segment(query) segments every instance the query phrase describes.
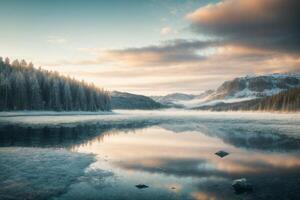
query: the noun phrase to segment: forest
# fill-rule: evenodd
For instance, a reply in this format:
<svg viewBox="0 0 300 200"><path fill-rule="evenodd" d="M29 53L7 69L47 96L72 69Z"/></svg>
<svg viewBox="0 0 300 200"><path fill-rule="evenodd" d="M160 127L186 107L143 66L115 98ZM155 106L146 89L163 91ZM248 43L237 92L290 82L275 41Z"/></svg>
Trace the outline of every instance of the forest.
<svg viewBox="0 0 300 200"><path fill-rule="evenodd" d="M32 63L28 63L24 60L19 61L15 59L12 63L8 57L4 59L0 57L0 111L23 110L43 110L66 111L107 111L111 110L111 101L109 92L97 87L93 84L87 83L83 81L79 81L69 77L61 75L57 72L50 71L39 68L35 68Z"/></svg>
<svg viewBox="0 0 300 200"><path fill-rule="evenodd" d="M239 110L252 111L271 111L292 112L299 111L300 109L300 87L296 87L298 88L292 88L274 95L262 98L255 99L247 101L232 103L220 103L215 105L209 106L202 106L194 109L206 110L221 111L235 111Z"/></svg>
<svg viewBox="0 0 300 200"><path fill-rule="evenodd" d="M281 92L275 95L261 99L258 104L258 110L264 110L286 111L299 111L300 109L300 89L299 87L297 88L293 88L286 91Z"/></svg>

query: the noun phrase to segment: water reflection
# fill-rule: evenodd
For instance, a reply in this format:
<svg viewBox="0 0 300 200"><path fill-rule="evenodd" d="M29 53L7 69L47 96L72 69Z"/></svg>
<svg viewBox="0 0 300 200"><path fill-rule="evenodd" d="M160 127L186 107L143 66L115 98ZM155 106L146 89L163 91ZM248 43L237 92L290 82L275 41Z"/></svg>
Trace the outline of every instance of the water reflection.
<svg viewBox="0 0 300 200"><path fill-rule="evenodd" d="M0 171L4 171L0 176L5 178L7 183L15 183L19 180L31 181L28 179L22 179L23 174L17 171L30 171L28 177L37 166L43 166L43 171L48 177L47 168L53 169L51 173L57 173L54 164L58 166L69 178L69 172L64 167L64 159L74 157L72 168L77 168L85 154L89 159L77 169L78 174L70 176L69 182L62 182L59 192L55 192L55 199L131 199L238 199L242 198L253 199L299 199L300 181L300 138L291 133L297 132L297 126L284 123L280 126L267 123L261 123L257 124L241 122L230 123L210 122L202 123L195 121L187 123L180 123L173 121L154 123L137 122L128 124L83 125L48 127L4 126L0 127L0 147L11 147L1 151L2 155L0 159ZM236 195L232 189L231 184L233 179L246 177L254 186L254 193ZM50 189L61 177L55 176L50 183L44 179L27 183L34 188L43 185L42 193ZM223 150L231 154L221 159L213 153ZM65 148L73 154L53 152L52 148ZM139 183L149 185L148 189L140 190L133 186ZM34 163L28 162L24 168L20 163L37 158L39 162ZM11 166L15 168L16 175L6 176ZM38 151L33 148L26 148L26 155L17 147L36 147ZM0 192L6 195L7 191L5 186ZM18 161L9 159L16 156ZM81 157L76 157L78 152ZM94 155L94 161L90 156ZM15 153L14 149L19 149ZM21 185L18 190L22 190Z"/></svg>
<svg viewBox="0 0 300 200"><path fill-rule="evenodd" d="M251 198L259 198L280 197L285 198L287 194L294 198L298 195L293 193L299 189L300 180L300 164L299 151L293 151L289 153L251 150L240 148L230 145L222 140L224 138L211 137L206 133L198 131L181 131L181 134L176 134L169 130L156 126L130 133L119 131L108 132L107 134L99 136L101 139L96 138L87 145L74 147L74 151L86 153L93 153L97 155L99 160L93 167L101 169L105 168L109 169L113 169L117 176L127 179L141 181L139 178L143 177L142 181L157 189L168 186L175 185L180 185L180 193L186 197L198 199L205 198L229 199L238 198L231 189L231 180L246 176L255 185L256 189L254 193L250 194L243 194ZM220 149L225 150L231 154L222 159L213 154ZM108 159L108 164L103 165L103 158ZM191 178L194 182L193 186L187 183ZM280 190L275 188L280 188L280 182L282 186Z"/></svg>
<svg viewBox="0 0 300 200"><path fill-rule="evenodd" d="M298 150L300 146L300 138L291 133L298 129L300 125L294 127L290 124L289 128L282 129L282 127L276 127L271 124L243 123L238 122L230 123L184 123L178 124L174 123L162 124L161 126L165 129L170 130L176 133L179 133L187 131L201 131L202 133L211 137L216 137L222 139L226 143L233 145L240 148L253 149L269 151L287 151Z"/></svg>
<svg viewBox="0 0 300 200"><path fill-rule="evenodd" d="M116 124L112 125L110 124L98 126L96 125L84 124L69 126L54 126L31 127L16 125L12 125L0 126L0 147L57 147L70 148L75 145L89 143L90 141L98 136L110 131L111 130L132 130L149 126L151 125L147 123L132 123L128 124L126 123L124 124Z"/></svg>

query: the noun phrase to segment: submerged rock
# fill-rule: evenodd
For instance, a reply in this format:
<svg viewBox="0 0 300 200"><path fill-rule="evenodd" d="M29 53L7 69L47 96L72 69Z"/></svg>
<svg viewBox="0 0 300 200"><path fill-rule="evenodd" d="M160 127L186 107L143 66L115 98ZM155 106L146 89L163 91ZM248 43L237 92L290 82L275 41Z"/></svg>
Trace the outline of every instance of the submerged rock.
<svg viewBox="0 0 300 200"><path fill-rule="evenodd" d="M237 194L239 194L247 192L251 192L253 191L253 187L252 184L247 181L247 179L243 178L239 179L237 179L233 181L232 186Z"/></svg>
<svg viewBox="0 0 300 200"><path fill-rule="evenodd" d="M137 184L139 185L135 185L138 189L142 189L150 187L149 186L142 184Z"/></svg>
<svg viewBox="0 0 300 200"><path fill-rule="evenodd" d="M221 151L216 152L215 155L217 155L222 158L228 155L229 155L229 153L221 150Z"/></svg>

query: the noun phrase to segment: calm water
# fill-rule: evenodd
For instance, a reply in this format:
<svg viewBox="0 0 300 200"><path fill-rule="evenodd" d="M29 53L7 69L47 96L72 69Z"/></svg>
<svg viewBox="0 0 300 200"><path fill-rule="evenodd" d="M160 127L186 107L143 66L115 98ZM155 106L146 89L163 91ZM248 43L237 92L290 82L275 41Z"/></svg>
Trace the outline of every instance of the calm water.
<svg viewBox="0 0 300 200"><path fill-rule="evenodd" d="M218 117L196 118L188 121L186 116L180 118L164 120L153 120L153 115L149 123L145 120L128 123L108 124L83 123L70 126L58 125L54 126L46 125L39 126L9 125L2 125L0 129L0 199L153 199L300 199L300 152L299 117L282 117L266 118L262 116L256 117L228 117L223 119ZM236 194L231 186L233 179L246 178L253 186L253 192ZM219 150L223 150L230 153L227 157L221 158L213 154ZM143 189L135 188L136 184L144 184L150 187Z"/></svg>

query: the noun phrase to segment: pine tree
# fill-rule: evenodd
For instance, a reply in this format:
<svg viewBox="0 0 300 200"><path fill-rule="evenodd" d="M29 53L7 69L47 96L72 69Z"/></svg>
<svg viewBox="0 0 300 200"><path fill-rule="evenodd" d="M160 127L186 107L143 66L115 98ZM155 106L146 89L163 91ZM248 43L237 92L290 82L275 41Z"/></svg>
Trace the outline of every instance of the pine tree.
<svg viewBox="0 0 300 200"><path fill-rule="evenodd" d="M83 81L77 81L68 77L62 76L55 72L40 69L35 69L32 63L27 64L26 60L21 60L21 62L14 60L11 65L9 58L5 58L4 62L0 56L0 110L42 110L42 109L59 111L66 110L81 110L85 111L110 110L110 100L109 93L101 89L97 88L92 84L88 84Z"/></svg>
<svg viewBox="0 0 300 200"><path fill-rule="evenodd" d="M37 79L35 75L33 75L32 77L31 75L31 80L30 82L28 94L29 94L29 99L30 105L29 109L34 110L39 110L43 109L42 104L43 106L41 95L40 86Z"/></svg>
<svg viewBox="0 0 300 200"><path fill-rule="evenodd" d="M70 111L68 110L72 110L72 97L69 83L67 81L64 85L63 90L63 110Z"/></svg>

